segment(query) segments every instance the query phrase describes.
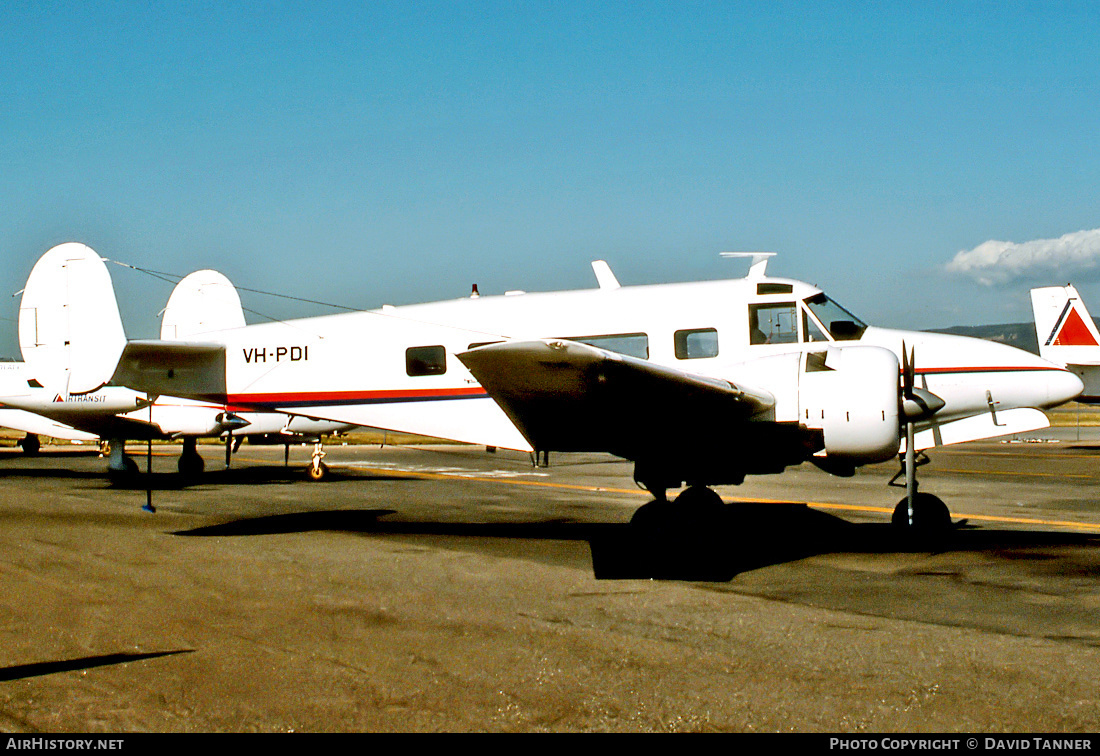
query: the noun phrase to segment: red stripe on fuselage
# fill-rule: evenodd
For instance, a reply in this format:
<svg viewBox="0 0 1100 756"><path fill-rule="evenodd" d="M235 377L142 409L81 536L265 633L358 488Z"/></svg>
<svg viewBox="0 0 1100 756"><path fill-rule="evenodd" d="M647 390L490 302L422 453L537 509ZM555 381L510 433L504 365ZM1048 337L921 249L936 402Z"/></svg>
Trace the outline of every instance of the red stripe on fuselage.
<svg viewBox="0 0 1100 756"><path fill-rule="evenodd" d="M942 367L918 368L914 371L918 374L951 374L974 373L1030 372L1049 371L1065 372L1063 368L1053 365L1048 366L1018 366L1014 367L1006 366L971 367Z"/></svg>
<svg viewBox="0 0 1100 756"><path fill-rule="evenodd" d="M374 403L429 400L487 396L487 392L479 386L474 387L446 389L394 390L359 391L266 393L248 394L233 394L226 397L229 404L253 405L257 404L274 405L308 404L313 405L361 403Z"/></svg>

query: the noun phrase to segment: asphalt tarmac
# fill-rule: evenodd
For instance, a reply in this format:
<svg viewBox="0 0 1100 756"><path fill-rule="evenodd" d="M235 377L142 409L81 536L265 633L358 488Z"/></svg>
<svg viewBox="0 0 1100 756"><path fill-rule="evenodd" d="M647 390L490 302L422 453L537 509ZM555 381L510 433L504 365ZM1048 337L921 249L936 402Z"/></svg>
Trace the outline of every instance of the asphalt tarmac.
<svg viewBox="0 0 1100 756"><path fill-rule="evenodd" d="M1026 442L973 444L934 451L920 471L921 489L943 497L961 525L943 540L915 541L897 536L888 521L904 489L888 487L896 462L865 468L852 478L834 478L808 465L719 490L727 503L724 520L708 529L654 536L629 526L631 514L649 498L633 485L630 465L602 455L551 455L549 468L533 467L527 455L465 446L327 446L328 481L313 484L303 474L311 448L295 447L285 467L282 447L243 446L226 471L220 445L201 446L208 472L188 482L175 473L176 446L155 446L151 473L129 488L110 485L103 460L88 448L51 446L35 457L0 449L0 732L776 732L1093 733L1100 727L1100 443L1072 429L1044 432ZM145 471L144 446L129 447Z"/></svg>

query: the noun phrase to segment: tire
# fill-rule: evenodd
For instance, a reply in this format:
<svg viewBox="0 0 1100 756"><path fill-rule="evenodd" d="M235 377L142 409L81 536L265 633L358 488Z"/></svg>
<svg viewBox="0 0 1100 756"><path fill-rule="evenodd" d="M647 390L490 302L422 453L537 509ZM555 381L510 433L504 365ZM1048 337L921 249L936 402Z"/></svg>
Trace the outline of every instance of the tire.
<svg viewBox="0 0 1100 756"><path fill-rule="evenodd" d="M184 453L178 458L177 468L180 474L189 477L196 477L204 473L205 465L203 458L197 454L188 454Z"/></svg>
<svg viewBox="0 0 1100 756"><path fill-rule="evenodd" d="M898 529L921 533L943 533L951 529L952 523L950 512L945 503L934 495L925 493L918 493L914 499L913 524L909 524L908 505L907 497L900 500L894 510L891 521L892 525Z"/></svg>

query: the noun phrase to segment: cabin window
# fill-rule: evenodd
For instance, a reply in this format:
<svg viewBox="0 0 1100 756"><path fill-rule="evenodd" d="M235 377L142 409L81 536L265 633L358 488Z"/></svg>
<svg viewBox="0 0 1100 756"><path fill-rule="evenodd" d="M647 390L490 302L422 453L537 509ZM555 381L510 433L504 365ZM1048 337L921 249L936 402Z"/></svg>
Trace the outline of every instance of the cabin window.
<svg viewBox="0 0 1100 756"><path fill-rule="evenodd" d="M718 353L718 338L716 329L711 328L703 329L679 330L674 333L674 343L675 355L677 359L692 359L717 357Z"/></svg>
<svg viewBox="0 0 1100 756"><path fill-rule="evenodd" d="M408 375L413 377L435 375L443 375L446 371L446 352L444 346L429 346L411 347L406 350L406 370Z"/></svg>
<svg viewBox="0 0 1100 756"><path fill-rule="evenodd" d="M784 303L749 305L749 328L751 344L790 344L799 342L798 310L794 302Z"/></svg>
<svg viewBox="0 0 1100 756"><path fill-rule="evenodd" d="M567 340L585 344L609 351L641 359L649 359L648 335L644 333L631 333L629 334L615 334L594 336L568 337Z"/></svg>

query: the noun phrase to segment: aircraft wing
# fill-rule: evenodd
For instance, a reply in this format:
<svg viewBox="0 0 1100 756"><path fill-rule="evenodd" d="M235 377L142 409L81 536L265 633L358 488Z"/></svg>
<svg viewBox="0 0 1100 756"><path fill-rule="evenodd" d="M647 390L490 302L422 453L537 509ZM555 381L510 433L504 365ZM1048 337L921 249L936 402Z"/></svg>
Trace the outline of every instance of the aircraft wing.
<svg viewBox="0 0 1100 756"><path fill-rule="evenodd" d="M0 426L23 432L41 436L46 436L68 440L93 441L98 439L97 435L79 430L34 413L0 405Z"/></svg>
<svg viewBox="0 0 1100 756"><path fill-rule="evenodd" d="M162 439L169 437L158 426L145 420L131 418L121 415L112 414L49 412L44 411L43 415L64 427L69 427L85 434L76 438L85 438L89 435L96 438ZM58 433L45 432L45 434L57 437ZM74 438L74 436L61 435L62 438ZM6 424L2 419L0 424Z"/></svg>
<svg viewBox="0 0 1100 756"><path fill-rule="evenodd" d="M916 434L914 448L919 451L939 446L952 445L972 441L990 439L1048 428L1050 423L1046 415L1040 410L1028 408L1015 408L994 414L985 413L943 423L929 423L930 427L918 430ZM905 450L905 441L903 437L901 451Z"/></svg>
<svg viewBox="0 0 1100 756"><path fill-rule="evenodd" d="M494 344L460 353L458 357L536 450L577 451L607 451L633 459L654 446L679 445L710 438L716 428L728 429L773 409L775 398L766 391L733 384L729 381L688 373L572 341L560 340L540 340Z"/></svg>

